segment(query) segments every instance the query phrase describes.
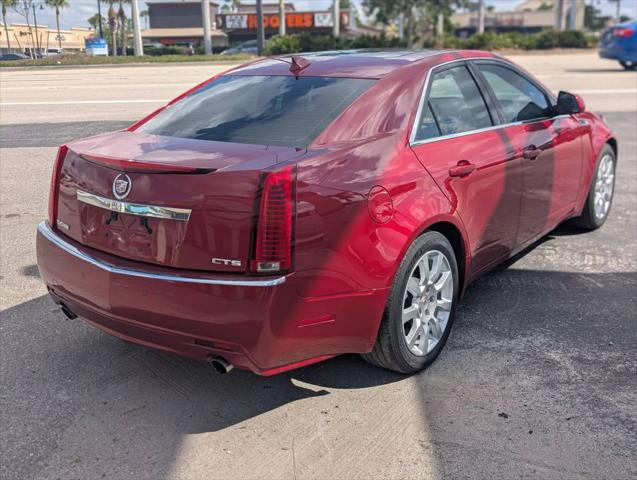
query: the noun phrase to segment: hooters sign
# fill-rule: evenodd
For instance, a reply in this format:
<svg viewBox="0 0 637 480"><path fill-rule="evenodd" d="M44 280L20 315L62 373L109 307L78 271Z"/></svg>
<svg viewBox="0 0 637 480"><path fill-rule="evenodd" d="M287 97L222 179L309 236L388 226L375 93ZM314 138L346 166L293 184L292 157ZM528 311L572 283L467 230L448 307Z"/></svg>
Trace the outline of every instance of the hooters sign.
<svg viewBox="0 0 637 480"><path fill-rule="evenodd" d="M286 29L298 29L300 30L318 28L333 28L333 14L330 12L291 12L285 14ZM224 30L256 30L257 26L257 18L256 14L221 14L216 16L217 28ZM277 30L280 25L280 18L278 14L263 14L264 29ZM340 22L345 28L349 23L349 12L340 12Z"/></svg>

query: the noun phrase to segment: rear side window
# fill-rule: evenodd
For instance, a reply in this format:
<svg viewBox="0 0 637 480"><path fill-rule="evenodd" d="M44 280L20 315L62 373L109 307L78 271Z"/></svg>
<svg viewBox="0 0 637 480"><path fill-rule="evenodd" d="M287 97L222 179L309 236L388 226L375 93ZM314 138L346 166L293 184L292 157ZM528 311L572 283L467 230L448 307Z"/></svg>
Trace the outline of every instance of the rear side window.
<svg viewBox="0 0 637 480"><path fill-rule="evenodd" d="M493 123L484 100L473 78L465 66L458 66L434 74L432 78L425 104L424 103L416 135L416 141L460 133L492 126Z"/></svg>
<svg viewBox="0 0 637 480"><path fill-rule="evenodd" d="M549 116L551 112L550 104L544 92L523 76L506 67L488 64L483 64L478 66L497 99L505 118L505 123L537 119Z"/></svg>
<svg viewBox="0 0 637 480"><path fill-rule="evenodd" d="M214 141L298 147L306 147L348 106L362 93L373 84L375 80L343 78L275 76L223 76L199 89L174 105L161 112L139 128L140 132L158 135Z"/></svg>

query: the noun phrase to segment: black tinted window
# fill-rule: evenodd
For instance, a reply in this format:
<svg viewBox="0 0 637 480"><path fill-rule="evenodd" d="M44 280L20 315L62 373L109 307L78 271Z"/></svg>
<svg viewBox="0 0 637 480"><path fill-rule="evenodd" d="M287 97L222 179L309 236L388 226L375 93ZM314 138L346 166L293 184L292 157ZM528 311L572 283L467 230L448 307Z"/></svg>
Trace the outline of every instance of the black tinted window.
<svg viewBox="0 0 637 480"><path fill-rule="evenodd" d="M426 103L423 108L415 140L422 140L442 135L449 135L488 127L493 125L490 115L484 100L476 84L468 70L464 65L433 74Z"/></svg>
<svg viewBox="0 0 637 480"><path fill-rule="evenodd" d="M305 147L339 114L356 98L373 84L374 80L318 77L258 76L223 76L198 90L179 102L160 113L139 128L140 132L177 137L240 143Z"/></svg>
<svg viewBox="0 0 637 480"><path fill-rule="evenodd" d="M550 116L550 104L544 92L521 75L508 68L496 65L482 64L479 68L495 95L504 114L506 123L528 120Z"/></svg>

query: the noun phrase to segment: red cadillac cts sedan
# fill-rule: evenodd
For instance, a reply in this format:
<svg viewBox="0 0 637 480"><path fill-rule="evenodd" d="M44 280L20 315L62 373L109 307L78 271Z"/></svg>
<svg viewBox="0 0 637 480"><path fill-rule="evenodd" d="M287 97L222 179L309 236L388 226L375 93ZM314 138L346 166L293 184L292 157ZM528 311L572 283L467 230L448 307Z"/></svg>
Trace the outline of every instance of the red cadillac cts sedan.
<svg viewBox="0 0 637 480"><path fill-rule="evenodd" d="M48 221L39 224L37 236L38 266L51 295L68 317L80 317L102 330L132 342L209 361L222 373L236 366L267 376L348 352L356 352L375 365L403 373L417 372L435 359L447 340L459 299L469 282L569 219L584 229L598 229L608 216L613 194L618 143L601 117L587 111L581 98L563 91L556 97L531 75L509 61L484 51L369 52L343 51L264 59L241 66L197 86L125 130L76 141L60 147L52 176Z"/></svg>

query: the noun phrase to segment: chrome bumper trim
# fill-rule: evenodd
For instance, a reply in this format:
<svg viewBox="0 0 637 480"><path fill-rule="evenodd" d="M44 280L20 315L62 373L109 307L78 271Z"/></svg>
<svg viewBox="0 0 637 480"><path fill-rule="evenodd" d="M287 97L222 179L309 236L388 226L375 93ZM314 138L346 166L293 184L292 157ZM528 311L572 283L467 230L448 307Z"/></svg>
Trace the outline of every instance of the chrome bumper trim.
<svg viewBox="0 0 637 480"><path fill-rule="evenodd" d="M38 226L38 233L42 234L45 238L55 245L69 254L98 268L110 273L149 279L173 282L212 285L254 287L270 287L282 284L286 281L286 277L282 276L267 279L239 280L213 279L164 274L156 274L133 269L118 267L95 258L88 254L81 251L73 245L66 241L52 230L47 222L43 221Z"/></svg>
<svg viewBox="0 0 637 480"><path fill-rule="evenodd" d="M100 196L79 190L76 193L77 200L83 203L119 213L130 214L139 216L184 221L188 221L191 214L191 209L185 209L130 203Z"/></svg>

